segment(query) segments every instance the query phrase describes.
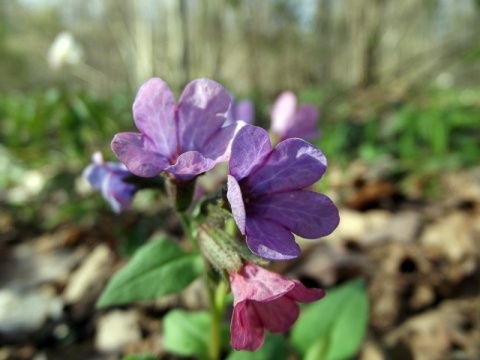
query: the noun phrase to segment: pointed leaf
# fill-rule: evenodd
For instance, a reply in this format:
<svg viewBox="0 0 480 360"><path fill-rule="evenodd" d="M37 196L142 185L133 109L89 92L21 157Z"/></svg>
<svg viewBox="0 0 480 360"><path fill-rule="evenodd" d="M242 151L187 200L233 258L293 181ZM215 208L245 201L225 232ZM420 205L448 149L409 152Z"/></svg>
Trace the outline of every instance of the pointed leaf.
<svg viewBox="0 0 480 360"><path fill-rule="evenodd" d="M350 358L356 354L363 340L368 323L368 297L363 280L354 280L327 292L327 296L319 302L304 306L300 317L292 329L291 337L292 343L297 351L306 359L320 358L325 360L346 359Z"/></svg>
<svg viewBox="0 0 480 360"><path fill-rule="evenodd" d="M128 355L123 357L122 360L158 360L159 358L149 354L135 354L133 355Z"/></svg>
<svg viewBox="0 0 480 360"><path fill-rule="evenodd" d="M185 253L176 243L166 238L149 242L138 249L129 263L112 277L97 302L97 307L103 307L140 301L153 300L162 296L180 291L202 274L203 270L202 260L198 254Z"/></svg>
<svg viewBox="0 0 480 360"><path fill-rule="evenodd" d="M246 351L237 351L233 350L229 355L226 360L284 360L288 359L289 353L288 345L286 340L283 335L275 334L271 334L267 332L264 334L266 335L264 344L260 349L254 352Z"/></svg>
<svg viewBox="0 0 480 360"><path fill-rule="evenodd" d="M195 358L208 360L209 357L208 350L210 339L211 317L210 313L205 311L195 312L189 312L182 310L172 310L165 316L163 321L164 331L164 343L165 349L173 354L183 356L195 356ZM228 344L229 333L228 329L225 325L221 330L221 344L225 345Z"/></svg>

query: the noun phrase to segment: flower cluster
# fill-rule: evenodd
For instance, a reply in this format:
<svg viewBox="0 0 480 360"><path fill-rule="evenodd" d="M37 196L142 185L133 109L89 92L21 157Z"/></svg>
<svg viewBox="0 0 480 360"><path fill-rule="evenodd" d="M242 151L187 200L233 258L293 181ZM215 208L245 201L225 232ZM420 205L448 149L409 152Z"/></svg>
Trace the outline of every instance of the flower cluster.
<svg viewBox="0 0 480 360"><path fill-rule="evenodd" d="M230 106L231 99L229 94L219 83L206 79L193 81L187 85L177 105L173 93L165 82L157 78L153 78L145 83L139 90L133 106L133 113L135 124L141 133L125 132L116 135L112 142L112 149L121 162L134 174L141 177L153 177L164 171L174 178L181 181L188 181L214 167L216 163L228 161L230 144L241 123L235 121L230 125L224 126Z"/></svg>
<svg viewBox="0 0 480 360"><path fill-rule="evenodd" d="M235 104L232 97L220 84L208 79L195 80L187 85L177 104L169 86L159 78L152 78L141 87L133 105L133 118L139 132L126 132L115 135L111 148L122 164L105 163L99 154L94 156L94 164L86 168L85 175L94 187L101 190L117 211L127 208L138 187L124 180L130 175L149 179L163 173L173 185L175 197L187 197L179 211L185 212L191 202L192 190L186 196L184 190L192 188L198 176L210 170L218 163L228 162L228 173L223 176L227 189L220 198L229 209L240 234L234 238L221 229L215 229L211 223L198 225L198 240L202 253L215 269L228 274L234 305L231 327L231 344L235 349L256 350L264 343L264 329L274 333L288 331L299 315L298 301L305 303L322 299L326 293L320 289L307 289L298 280L291 280L255 264L255 259L286 260L298 257L301 249L295 240L294 234L306 239L315 239L328 235L339 225L338 209L328 197L310 189L325 173L327 166L326 156L319 149L301 138L317 137L318 112L312 105L298 106L295 96L289 92L282 93L273 106L271 133L279 142L276 147L272 147L269 132L252 124L254 115L252 102L245 101ZM209 222L208 213L203 219Z"/></svg>

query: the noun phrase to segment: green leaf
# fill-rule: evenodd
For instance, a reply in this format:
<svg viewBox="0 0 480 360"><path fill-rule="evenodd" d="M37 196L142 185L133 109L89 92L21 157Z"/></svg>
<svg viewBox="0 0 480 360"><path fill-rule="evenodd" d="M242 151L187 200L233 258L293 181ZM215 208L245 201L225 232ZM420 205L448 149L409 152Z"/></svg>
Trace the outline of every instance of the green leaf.
<svg viewBox="0 0 480 360"><path fill-rule="evenodd" d="M166 350L173 354L183 356L194 356L200 359L209 360L209 350L211 322L212 318L210 313L206 311L190 312L183 310L172 310L163 318L164 337L163 341ZM227 324L222 324L220 331L220 343L223 348L228 348L230 334L229 329Z"/></svg>
<svg viewBox="0 0 480 360"><path fill-rule="evenodd" d="M260 349L254 352L246 351L237 351L233 350L226 359L228 360L284 360L288 359L289 353L287 342L284 336L271 334L267 332L264 344Z"/></svg>
<svg viewBox="0 0 480 360"><path fill-rule="evenodd" d="M328 341L328 337L324 337L319 340L313 343L313 344L308 350L304 358L304 360L314 360L323 359L327 351Z"/></svg>
<svg viewBox="0 0 480 360"><path fill-rule="evenodd" d="M329 291L325 299L305 306L298 320L292 329L291 337L292 343L296 350L307 360L319 359L328 360L348 359L356 354L363 340L368 323L368 297L363 280L354 280Z"/></svg>
<svg viewBox="0 0 480 360"><path fill-rule="evenodd" d="M209 357L208 350L210 339L211 315L208 311L192 312L188 312L184 310L172 310L165 316L163 321L164 331L164 345L166 350L173 354L183 356L194 356L198 358L207 360ZM223 326L221 330L221 344L225 346L228 340L229 332L227 327Z"/></svg>
<svg viewBox="0 0 480 360"><path fill-rule="evenodd" d="M159 358L149 354L135 354L131 355L128 355L123 357L122 360L159 360L157 359Z"/></svg>
<svg viewBox="0 0 480 360"><path fill-rule="evenodd" d="M150 242L140 247L128 264L113 276L102 293L97 303L97 307L104 307L112 305L123 304L139 301L153 300L162 296L180 291L203 273L203 264L199 255L184 252L176 243L167 239L158 239Z"/></svg>

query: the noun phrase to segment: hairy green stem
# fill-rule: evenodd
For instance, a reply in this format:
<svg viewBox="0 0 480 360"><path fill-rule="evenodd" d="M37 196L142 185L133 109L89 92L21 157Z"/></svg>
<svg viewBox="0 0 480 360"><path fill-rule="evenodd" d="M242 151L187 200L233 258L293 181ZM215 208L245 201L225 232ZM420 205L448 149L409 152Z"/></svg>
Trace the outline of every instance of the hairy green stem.
<svg viewBox="0 0 480 360"><path fill-rule="evenodd" d="M196 230L189 217L187 213L182 211L183 212L179 212L179 213L185 233L186 234L192 248L192 250L198 252L198 244L196 240Z"/></svg>
<svg viewBox="0 0 480 360"><path fill-rule="evenodd" d="M209 356L210 360L217 360L220 358L221 348L221 327L223 315L225 309L226 301L226 285L224 281L220 281L220 282L216 287L210 279L208 288L210 304L211 304L211 315L212 319L210 336L209 349Z"/></svg>
<svg viewBox="0 0 480 360"><path fill-rule="evenodd" d="M205 272L205 278L210 306L211 320L210 340L208 349L209 359L212 360L219 360L221 353L221 328L223 316L226 304L226 295L228 288L228 279L226 278L218 280L218 278L213 274L213 270L208 260L204 256ZM199 245L197 241L197 228L186 212L180 211L179 213L185 233L191 245L193 251L199 251Z"/></svg>

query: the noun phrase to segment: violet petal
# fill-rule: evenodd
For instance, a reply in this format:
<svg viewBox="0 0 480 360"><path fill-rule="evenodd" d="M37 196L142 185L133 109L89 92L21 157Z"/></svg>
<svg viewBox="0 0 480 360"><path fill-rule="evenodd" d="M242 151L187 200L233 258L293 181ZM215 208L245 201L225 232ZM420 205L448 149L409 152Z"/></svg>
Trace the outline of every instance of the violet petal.
<svg viewBox="0 0 480 360"><path fill-rule="evenodd" d="M215 163L213 160L205 158L202 154L197 151L190 151L183 153L178 157L177 161L174 165L168 166L165 170L169 173L173 175L176 179L184 181L188 181L201 174L209 170L214 167Z"/></svg>
<svg viewBox="0 0 480 360"><path fill-rule="evenodd" d="M234 177L228 174L228 179L227 198L230 204L232 214L237 225L243 236L245 233L245 225L246 217L245 208L242 195L241 189L238 183Z"/></svg>
<svg viewBox="0 0 480 360"><path fill-rule="evenodd" d="M246 222L246 241L249 248L257 255L269 260L288 260L298 257L300 253L300 246L295 242L293 234L283 227L273 222L249 217Z"/></svg>
<svg viewBox="0 0 480 360"><path fill-rule="evenodd" d="M252 101L248 100L243 100L236 103L232 115L234 120L241 120L245 122L246 123L252 124L253 123L254 113L254 107Z"/></svg>
<svg viewBox="0 0 480 360"><path fill-rule="evenodd" d="M270 152L272 148L268 133L262 128L250 125L246 125L241 129L239 130L233 141L232 146L229 164L229 173L239 181L250 174L256 167L261 166L264 159Z"/></svg>
<svg viewBox="0 0 480 360"><path fill-rule="evenodd" d="M183 151L197 150L200 151L212 136L225 122L231 101L230 95L221 85L214 81L207 79L200 79L191 82L186 86L180 99L178 105L178 132L180 144Z"/></svg>
<svg viewBox="0 0 480 360"><path fill-rule="evenodd" d="M174 95L166 83L162 80L158 78L152 78L142 85L137 94L133 107L134 120L138 129L155 144L155 148L156 152L160 153L170 160L176 158L177 146L177 139L176 135L177 131L175 119L175 109L176 107Z"/></svg>
<svg viewBox="0 0 480 360"><path fill-rule="evenodd" d="M314 106L310 105L302 105L296 110L293 123L291 127L287 129L284 135L284 139L296 137L306 139L311 139L318 138L320 133L317 127L319 117L318 110Z"/></svg>
<svg viewBox="0 0 480 360"><path fill-rule="evenodd" d="M288 191L302 189L312 185L321 178L325 171L327 166L327 161L323 153L316 147L301 139L295 138L283 141L272 151L270 155L265 161L262 167L251 173L242 186L243 190L247 189L249 193L271 193Z"/></svg>
<svg viewBox="0 0 480 360"><path fill-rule="evenodd" d="M246 124L242 121L236 121L230 125L220 128L212 134L211 138L207 139L207 141L201 151L204 156L215 161L215 163L224 162L229 161L231 154L231 145L236 133Z"/></svg>
<svg viewBox="0 0 480 360"><path fill-rule="evenodd" d="M107 174L107 170L104 166L100 165L98 165L94 163L89 165L85 168L83 172L83 176L90 184L94 189L99 190L101 189L102 185L104 179Z"/></svg>
<svg viewBox="0 0 480 360"><path fill-rule="evenodd" d="M125 183L121 174L110 172L106 176L102 185L102 194L105 199L109 202L113 210L118 213L129 208L132 201L133 197L137 190L137 187L132 184Z"/></svg>
<svg viewBox="0 0 480 360"><path fill-rule="evenodd" d="M128 171L128 170L125 165L119 162L106 162L102 165L109 171L112 172L116 172L121 174L130 175L132 174Z"/></svg>
<svg viewBox="0 0 480 360"><path fill-rule="evenodd" d="M294 116L297 102L296 97L292 92L288 91L280 94L277 98L272 108L271 113L272 122L271 127L272 131L282 135L290 128L292 127L292 123L294 120Z"/></svg>
<svg viewBox="0 0 480 360"><path fill-rule="evenodd" d="M339 221L339 217L338 210L332 201L326 196L322 194L307 190L299 190L295 191L264 195L260 200L253 203L249 206L249 216L258 217L266 220L277 221L296 234L307 239L313 239L325 236L333 232L338 225Z"/></svg>
<svg viewBox="0 0 480 360"><path fill-rule="evenodd" d="M135 133L119 133L113 138L111 145L112 149L121 162L126 166L129 171L138 176L143 177L152 177L157 175L163 171L169 164L166 157L152 150L153 146L143 135Z"/></svg>

